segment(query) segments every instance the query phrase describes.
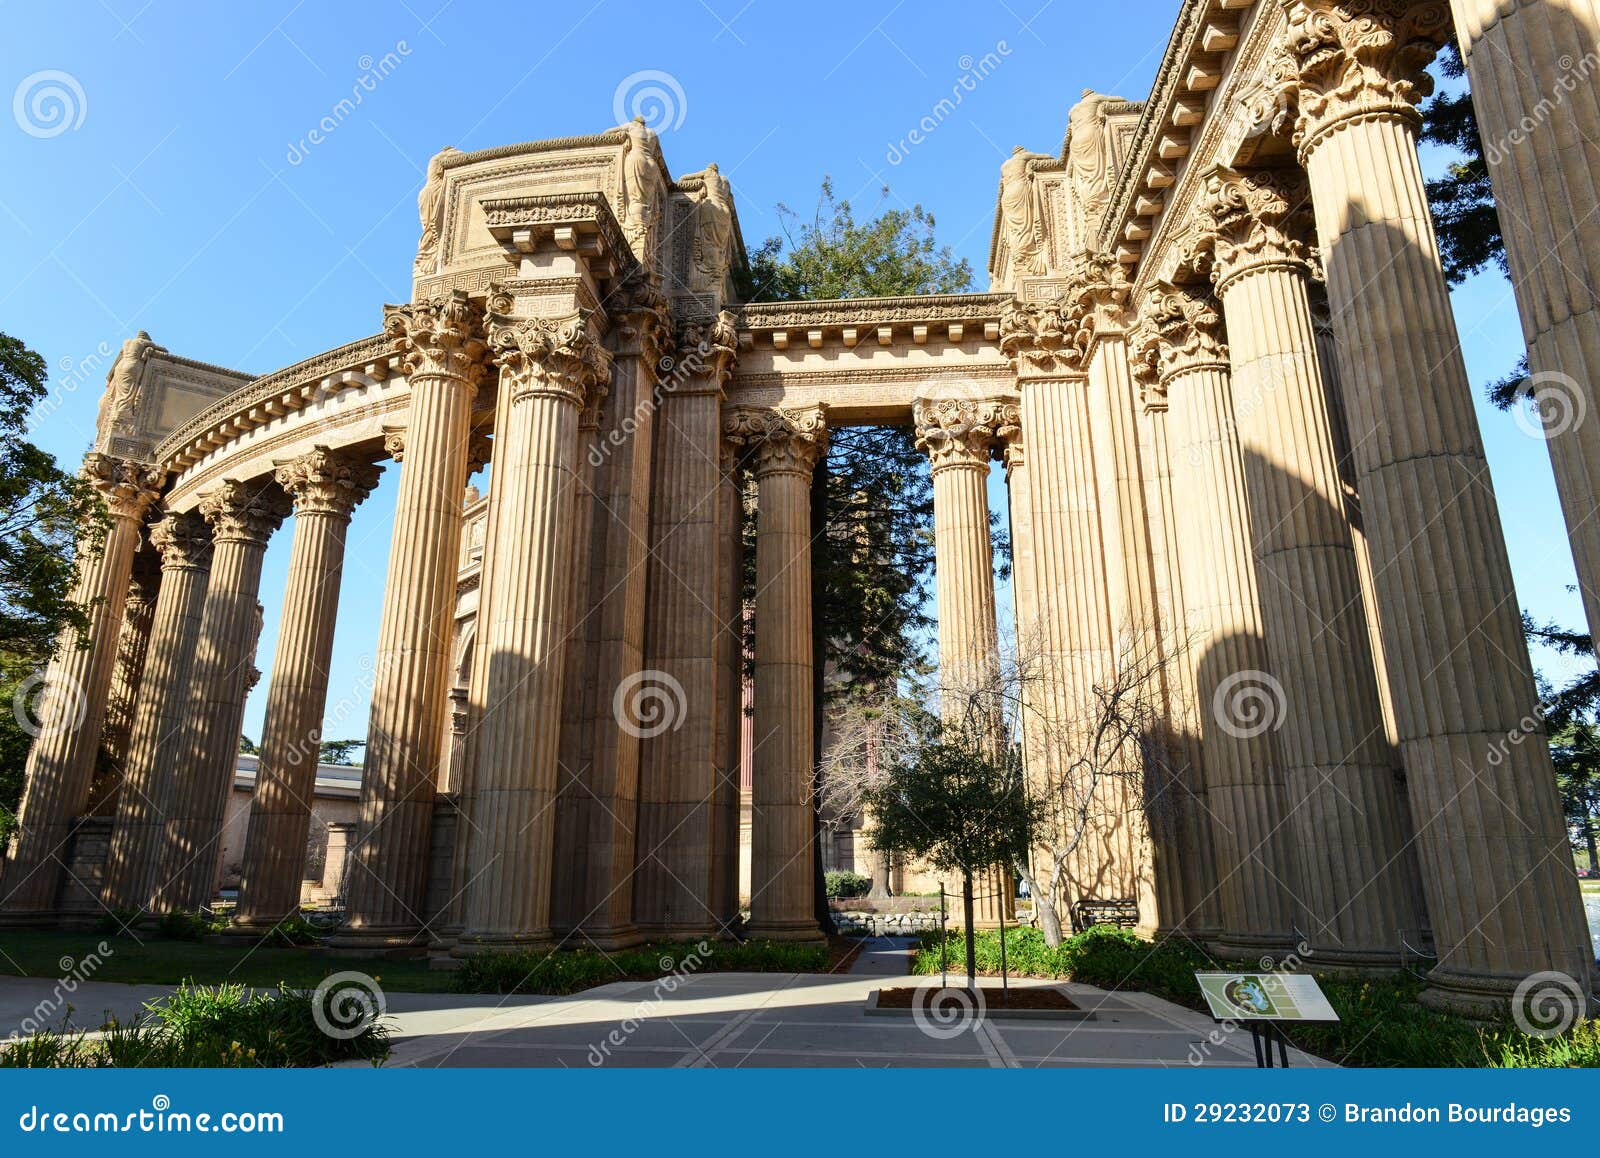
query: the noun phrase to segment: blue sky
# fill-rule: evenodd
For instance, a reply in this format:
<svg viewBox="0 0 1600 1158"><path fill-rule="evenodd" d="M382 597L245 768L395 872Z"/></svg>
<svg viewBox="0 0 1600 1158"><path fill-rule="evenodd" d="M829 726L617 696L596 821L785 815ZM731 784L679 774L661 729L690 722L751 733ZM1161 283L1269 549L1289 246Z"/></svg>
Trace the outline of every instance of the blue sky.
<svg viewBox="0 0 1600 1158"><path fill-rule="evenodd" d="M26 341L49 361L57 399L32 436L62 460L74 463L89 445L101 379L80 382L72 367L142 328L175 353L261 373L378 330L382 303L405 300L418 230L414 202L428 157L446 144L465 149L600 130L632 115L624 79L646 70L664 72L681 120L661 140L675 174L716 161L730 179L748 245L778 230L777 203L808 213L824 174L865 210L887 183L891 203L922 203L936 215L940 238L970 260L982 286L999 164L1015 145L1058 151L1068 110L1085 86L1135 99L1145 95L1171 28L1177 0L937 3L788 5L730 0L644 6L615 0L558 5L398 2L203 6L129 0L91 3L9 4L0 51L0 96L47 69L70 75L71 125L48 137L25 133L14 108L0 130L0 328ZM1582 622L1545 445L1480 403L1480 416L1503 509L1516 513L1508 537L1521 602L1539 616ZM330 738L365 733L363 658L375 646L394 490L394 470L353 519L329 698ZM1522 352L1509 284L1483 275L1454 297L1467 363L1476 383L1500 375ZM267 620L257 664L270 673L289 545L287 527L270 548L261 592ZM908 132L988 53L1000 61L923 143L905 149ZM246 732L259 739L267 680L261 681L246 712ZM308 133L329 115L338 123L314 145ZM341 119L334 107L357 91L360 105Z"/></svg>

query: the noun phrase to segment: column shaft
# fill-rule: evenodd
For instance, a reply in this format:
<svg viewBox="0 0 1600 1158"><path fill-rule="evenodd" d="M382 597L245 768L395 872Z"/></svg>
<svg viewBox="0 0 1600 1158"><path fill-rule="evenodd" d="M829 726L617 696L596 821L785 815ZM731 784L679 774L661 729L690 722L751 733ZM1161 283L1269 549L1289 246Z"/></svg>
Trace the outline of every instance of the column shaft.
<svg viewBox="0 0 1600 1158"><path fill-rule="evenodd" d="M610 360L591 330L587 314L580 312L564 319L492 317L490 342L501 368L502 446L496 449L497 468L491 478L490 505L499 508L499 526L518 528L495 546L489 605L480 608L478 647L486 649L484 705L478 728L473 786L471 888L457 953L527 949L549 942L555 791L573 570L579 415L588 397L604 383Z"/></svg>
<svg viewBox="0 0 1600 1158"><path fill-rule="evenodd" d="M106 501L111 522L99 551L81 549L72 601L86 610L88 620L83 647L74 631L65 632L35 694L31 697L30 726L36 734L28 755L19 821L0 882L0 919L12 924L50 921L76 821L88 801L131 572L145 512L156 499L161 470L96 452L85 459L84 474Z"/></svg>
<svg viewBox="0 0 1600 1158"><path fill-rule="evenodd" d="M1287 830L1283 770L1274 729L1282 724L1281 705L1273 701L1250 535L1244 474L1235 426L1226 350L1215 337L1221 321L1208 297L1195 291L1158 291L1152 295L1151 319L1161 334L1163 384L1167 395L1174 520L1179 530L1178 565L1188 630L1188 678L1199 711L1207 805L1215 819L1213 846L1222 932L1217 941L1224 950L1247 954L1291 945L1296 917L1294 860Z"/></svg>
<svg viewBox="0 0 1600 1158"><path fill-rule="evenodd" d="M1234 417L1243 454L1268 653L1287 696L1281 741L1308 940L1319 961L1369 964L1399 961L1405 943L1420 945L1421 921L1413 906L1396 780L1391 766L1362 605L1360 581L1342 498L1302 267L1286 262L1237 271L1219 285L1228 326L1233 384Z"/></svg>
<svg viewBox="0 0 1600 1158"><path fill-rule="evenodd" d="M118 796L125 778L135 710L141 687L160 581L159 555L151 546L136 552L117 648L117 656L108 693L96 769L86 812L97 815L114 815Z"/></svg>
<svg viewBox="0 0 1600 1158"><path fill-rule="evenodd" d="M123 787L118 795L103 900L112 909L142 909L151 905L159 867L163 837L178 768L187 704L211 565L211 531L198 511L165 516L152 530L151 538L162 558L162 576L129 744L129 754Z"/></svg>
<svg viewBox="0 0 1600 1158"><path fill-rule="evenodd" d="M1433 3L1381 13L1394 48L1374 58L1365 54L1371 16L1320 1L1290 9L1290 47L1300 70L1301 104L1296 140L1310 177L1330 305L1338 340L1390 673L1438 963L1428 1000L1474 1007L1498 1003L1531 973L1563 971L1589 990L1593 959L1515 599L1510 569L1416 153L1415 67L1444 33L1449 14Z"/></svg>
<svg viewBox="0 0 1600 1158"><path fill-rule="evenodd" d="M810 526L810 479L827 443L821 408L808 411L731 411L724 430L750 445L758 492L755 629L754 762L752 796L751 936L786 940L817 940L821 938L815 914L813 850L814 798L813 679Z"/></svg>
<svg viewBox="0 0 1600 1158"><path fill-rule="evenodd" d="M238 905L232 928L248 933L267 929L298 911L313 802L348 525L354 507L376 484L379 469L320 447L277 470L276 478L294 499L294 529L285 595L268 695L256 784L249 816Z"/></svg>
<svg viewBox="0 0 1600 1158"><path fill-rule="evenodd" d="M347 921L334 943L350 948L414 944L422 926L437 761L443 748L450 681L451 641L473 402L483 369L477 310L459 291L445 300L389 309L385 323L405 361L411 390L374 675L358 839L347 868Z"/></svg>
<svg viewBox="0 0 1600 1158"><path fill-rule="evenodd" d="M216 885L222 824L235 773L245 699L256 675L253 663L262 622L258 598L262 561L271 534L288 514L289 502L275 483L265 480L246 482L228 481L202 499L200 508L213 529L213 558L193 662L178 764L174 771L170 808L165 825L153 906L160 912L195 911L212 901Z"/></svg>
<svg viewBox="0 0 1600 1158"><path fill-rule="evenodd" d="M1451 0L1467 69L1532 371L1524 393L1539 409L1540 434L1547 437L1590 630L1600 629L1600 421L1595 420L1600 369L1600 241L1590 219L1600 197L1600 6L1593 0Z"/></svg>

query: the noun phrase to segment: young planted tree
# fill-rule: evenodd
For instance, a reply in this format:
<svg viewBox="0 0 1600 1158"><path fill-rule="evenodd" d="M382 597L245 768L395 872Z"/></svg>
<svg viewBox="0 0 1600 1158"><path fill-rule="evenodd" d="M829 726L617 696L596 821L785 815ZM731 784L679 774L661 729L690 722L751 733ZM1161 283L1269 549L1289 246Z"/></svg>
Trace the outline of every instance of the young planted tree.
<svg viewBox="0 0 1600 1158"><path fill-rule="evenodd" d="M59 641L86 646L87 609L71 599L78 574L80 550L98 551L110 522L102 501L85 481L57 467L54 458L25 439L29 413L46 395L47 368L44 359L18 339L0 332L0 700L8 707L27 700ZM0 710L0 849L8 840L22 792L24 767L34 734L24 725L25 712Z"/></svg>
<svg viewBox="0 0 1600 1158"><path fill-rule="evenodd" d="M1018 750L997 735L988 713L980 703L974 711L951 721L906 704L900 729L907 743L884 759L881 775L862 792L862 803L873 814L872 845L882 853L920 859L938 871L959 873L962 883L966 964L969 988L975 987L976 968L973 883L976 876L995 865L1025 859L1038 808L1028 792Z"/></svg>

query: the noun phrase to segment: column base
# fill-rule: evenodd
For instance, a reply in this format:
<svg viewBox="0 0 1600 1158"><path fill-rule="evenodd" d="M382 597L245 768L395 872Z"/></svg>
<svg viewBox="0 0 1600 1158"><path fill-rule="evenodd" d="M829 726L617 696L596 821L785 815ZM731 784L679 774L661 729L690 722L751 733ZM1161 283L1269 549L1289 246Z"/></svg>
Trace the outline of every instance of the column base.
<svg viewBox="0 0 1600 1158"><path fill-rule="evenodd" d="M634 943L647 942L657 943L676 942L695 942L718 939L722 931L715 924L671 925L641 924L634 927L639 940Z"/></svg>
<svg viewBox="0 0 1600 1158"><path fill-rule="evenodd" d="M1424 1007L1478 1019L1495 1020L1504 1018L1518 989L1527 979L1523 977L1456 973L1438 967L1428 973L1428 986L1417 998ZM1578 1018L1595 1016L1600 1009L1600 995L1591 992L1585 995L1585 1007L1576 1014ZM1530 1001L1536 1003L1538 991L1528 996ZM1580 979L1579 985L1587 983L1586 979Z"/></svg>
<svg viewBox="0 0 1600 1158"><path fill-rule="evenodd" d="M555 943L549 932L523 935L463 935L450 950L452 958L461 959L481 954L512 954L530 952L546 952L555 950Z"/></svg>
<svg viewBox="0 0 1600 1158"><path fill-rule="evenodd" d="M61 925L65 915L58 910L12 910L0 911L0 929L53 929Z"/></svg>
<svg viewBox="0 0 1600 1158"><path fill-rule="evenodd" d="M1273 934L1236 934L1224 933L1206 944L1206 948L1214 955L1225 960L1236 961L1254 960L1264 969L1270 969L1277 960L1298 953L1300 943L1291 933Z"/></svg>
<svg viewBox="0 0 1600 1158"><path fill-rule="evenodd" d="M579 927L569 934L576 939L578 943L604 951L615 951L631 948L645 943L649 938L645 931L627 924L611 926Z"/></svg>
<svg viewBox="0 0 1600 1158"><path fill-rule="evenodd" d="M268 934L293 913L276 919L266 918L252 918L242 921L236 918L220 931L207 939L213 943L227 943L243 938L260 938Z"/></svg>
<svg viewBox="0 0 1600 1158"><path fill-rule="evenodd" d="M327 949L336 956L393 956L402 957L419 956L426 952L427 935L423 930L406 927L374 927L357 929L341 928L325 942Z"/></svg>
<svg viewBox="0 0 1600 1158"><path fill-rule="evenodd" d="M826 943L826 938L813 917L804 920L751 923L746 932L746 940L763 940L808 943Z"/></svg>

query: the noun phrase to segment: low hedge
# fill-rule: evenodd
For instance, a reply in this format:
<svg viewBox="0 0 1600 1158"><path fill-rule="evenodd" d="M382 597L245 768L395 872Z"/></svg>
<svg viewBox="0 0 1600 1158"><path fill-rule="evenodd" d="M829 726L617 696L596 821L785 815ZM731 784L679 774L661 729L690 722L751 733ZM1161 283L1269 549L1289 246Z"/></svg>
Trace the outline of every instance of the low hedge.
<svg viewBox="0 0 1600 1158"><path fill-rule="evenodd" d="M1370 1067L1600 1067L1600 1020L1583 1020L1562 1035L1544 1039L1525 1034L1508 1021L1484 1023L1422 1006L1416 999L1426 984L1408 973L1367 979L1319 976L1319 984L1340 1017L1339 1023L1283 1026L1295 1046L1342 1065ZM1013 974L1084 982L1106 990L1142 990L1204 1012L1206 1008L1193 972L1229 968L1193 943L1177 938L1151 943L1126 930L1100 926L1065 939L1059 947L1050 949L1037 929L1020 928L1006 930L1007 967ZM934 975L940 971L939 934L923 935L913 962L913 973ZM977 965L982 973L999 973L999 931L986 930L977 934ZM946 945L947 963L952 974L964 970L964 942L960 933L952 933Z"/></svg>
<svg viewBox="0 0 1600 1158"><path fill-rule="evenodd" d="M649 980L676 972L819 972L828 969L829 948L825 945L759 941L741 942L666 943L607 953L583 949L509 954L484 953L467 957L452 979L452 989L462 993L529 994L562 995L620 980Z"/></svg>

